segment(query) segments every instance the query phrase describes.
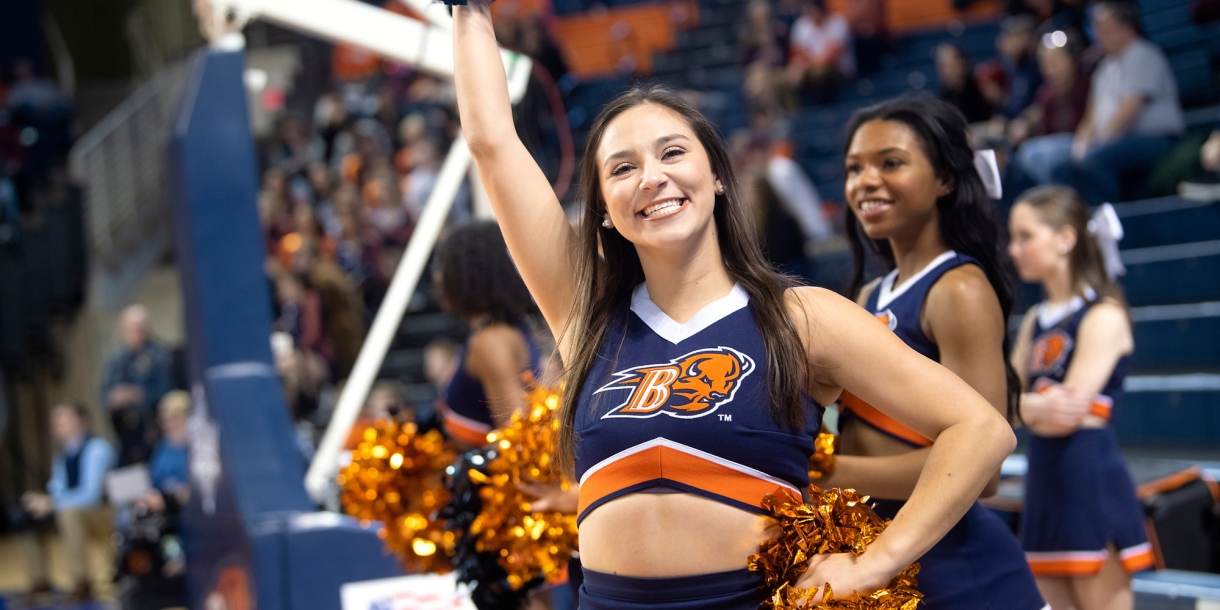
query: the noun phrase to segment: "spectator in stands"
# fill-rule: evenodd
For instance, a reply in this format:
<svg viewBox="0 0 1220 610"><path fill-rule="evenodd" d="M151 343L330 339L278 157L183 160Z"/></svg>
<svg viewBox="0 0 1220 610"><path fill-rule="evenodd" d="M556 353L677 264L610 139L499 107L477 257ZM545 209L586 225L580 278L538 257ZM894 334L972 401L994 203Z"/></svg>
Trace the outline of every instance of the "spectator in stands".
<svg viewBox="0 0 1220 610"><path fill-rule="evenodd" d="M362 440L364 431L379 421L415 421L415 415L412 409L408 406L405 390L400 382L392 379L381 379L374 383L345 443L345 448L349 450L356 448Z"/></svg>
<svg viewBox="0 0 1220 610"><path fill-rule="evenodd" d="M945 43L938 46L936 52L936 66L940 87L940 97L961 111L969 123L978 123L990 119L993 113L991 104L985 99L975 78L969 58L961 48L953 44Z"/></svg>
<svg viewBox="0 0 1220 610"><path fill-rule="evenodd" d="M107 365L101 392L102 403L109 412L120 446L120 463L124 465L145 462L157 437L156 427L153 423L155 406L164 394L171 389L173 381L172 356L169 350L150 337L148 322L149 312L143 305L133 305L123 310L119 322L119 331L122 347Z"/></svg>
<svg viewBox="0 0 1220 610"><path fill-rule="evenodd" d="M1172 172L1167 174L1175 183L1173 187L1179 195L1185 198L1201 201L1220 201L1220 126L1209 134L1200 145L1198 139L1183 141L1183 146L1194 144L1199 146L1197 158L1189 159L1188 169L1180 173ZM1188 147L1185 152L1191 152Z"/></svg>
<svg viewBox="0 0 1220 610"><path fill-rule="evenodd" d="M1039 45L1038 58L1044 82L1036 94L1034 103L1008 125L1008 137L1010 145L1018 147L1009 171L1012 192L1020 192L1033 185L1050 183L1053 168L1069 161L1071 142L1087 107L1090 80L1079 69L1076 56L1078 47L1075 35L1060 30L1044 35Z"/></svg>
<svg viewBox="0 0 1220 610"><path fill-rule="evenodd" d="M418 405L418 422L425 423L438 422L444 411L445 396L448 387L456 371L459 361L460 345L452 340L445 337L439 337L429 342L425 348L424 355L424 377L432 387L436 397L427 413Z"/></svg>
<svg viewBox="0 0 1220 610"><path fill-rule="evenodd" d="M74 584L72 595L74 600L82 601L92 599L92 587L88 571L87 542L92 538L100 541L109 548L114 515L103 499L105 474L117 464L115 451L108 441L90 434L90 413L82 404L62 403L51 409L51 430L58 447L52 462L52 476L47 485L47 493L28 492L21 498L25 510L36 519L54 515L61 538L68 574ZM50 591L46 559L41 539L27 538L25 546L27 563L34 591Z"/></svg>
<svg viewBox="0 0 1220 610"><path fill-rule="evenodd" d="M158 512L165 511L167 506L173 512L186 503L189 498L188 441L188 421L191 404L190 394L181 390L174 390L164 395L158 406L158 420L162 433L162 438L154 449L149 465L150 476L154 489L140 501L143 506Z"/></svg>
<svg viewBox="0 0 1220 610"><path fill-rule="evenodd" d="M389 170L371 171L361 187L362 203L362 214L368 223L377 230L382 237L404 244L409 234L410 220L397 194L396 181Z"/></svg>
<svg viewBox="0 0 1220 610"><path fill-rule="evenodd" d="M1014 15L1023 14L1030 15L1034 18L1036 25L1035 35L1039 37L1057 30L1080 32L1082 21L1083 7L1085 3L1079 2L1066 3L1061 0L1018 0L1014 2L1010 0L1007 12Z"/></svg>
<svg viewBox="0 0 1220 610"><path fill-rule="evenodd" d="M796 220L806 243L820 241L830 238L835 233L823 211L823 201L812 179L795 160L793 147L789 141L779 141L771 146L767 157L766 174L768 182L781 203Z"/></svg>
<svg viewBox="0 0 1220 610"><path fill-rule="evenodd" d="M1212 132L1200 151L1200 161L1202 168L1206 171L1214 173L1220 173L1220 128Z"/></svg>
<svg viewBox="0 0 1220 610"><path fill-rule="evenodd" d="M303 274L307 283L320 299L322 316L323 349L318 350L327 360L337 379L345 378L349 374L361 347L365 330L362 322L365 308L362 296L349 276L334 262L319 251L317 244L306 243L297 253L294 263L296 272Z"/></svg>
<svg viewBox="0 0 1220 610"><path fill-rule="evenodd" d="M834 233L822 210L822 201L814 183L794 159L791 143L783 140L775 142L762 133L741 130L730 137L730 148L736 167L743 173L747 196L753 210L767 260L785 272L800 277L809 277L808 262L805 255L807 244L829 238Z"/></svg>
<svg viewBox="0 0 1220 610"><path fill-rule="evenodd" d="M263 174L262 187L258 196L258 206L260 225L263 230L268 253L276 252L283 237L292 231L293 222L288 195L287 183L283 171L277 168L269 168Z"/></svg>
<svg viewBox="0 0 1220 610"><path fill-rule="evenodd" d="M788 55L787 45L788 28L772 15L772 3L768 0L751 0L747 6L746 19L738 34L739 63L744 68L759 62L772 67L783 66Z"/></svg>
<svg viewBox="0 0 1220 610"><path fill-rule="evenodd" d="M1162 51L1139 35L1138 10L1133 4L1116 0L1103 0L1094 5L1093 26L1099 46L1105 54L1093 76L1088 108L1071 145L1071 161L1057 166L1053 173L1053 181L1074 186L1090 206L1125 200L1128 194L1135 194L1150 168L1174 146L1175 139L1183 132L1185 126L1172 69Z"/></svg>
<svg viewBox="0 0 1220 610"><path fill-rule="evenodd" d="M315 353L296 348L290 335L281 331L274 331L271 338L272 350L275 365L286 399L286 406L294 425L294 441L303 461L308 462L312 457L314 449L313 438L313 426L308 417L317 410L319 396L327 381L326 363Z"/></svg>
<svg viewBox="0 0 1220 610"><path fill-rule="evenodd" d="M431 137L424 135L409 144L413 166L402 182L402 204L412 222L417 222L438 179L442 159L438 143Z"/></svg>
<svg viewBox="0 0 1220 610"><path fill-rule="evenodd" d="M424 359L424 365L425 377L437 390L440 395L450 382L456 370L460 348L459 344L449 339L441 337L430 341L425 348Z"/></svg>
<svg viewBox="0 0 1220 610"><path fill-rule="evenodd" d="M561 51L550 32L544 25L539 14L528 14L521 20L517 34L517 50L537 61L546 71L553 81L557 82L567 74L568 67Z"/></svg>
<svg viewBox="0 0 1220 610"><path fill-rule="evenodd" d="M308 180L309 186L312 190L314 201L319 207L330 201L333 190L333 181L328 167L324 161L319 160L311 163L308 169Z"/></svg>
<svg viewBox="0 0 1220 610"><path fill-rule="evenodd" d="M847 21L840 15L829 13L824 0L804 0L802 14L792 26L789 37L790 53L787 71L788 80L792 87L820 103L825 103L833 100L841 83L855 76L855 61L853 56L850 30Z"/></svg>
<svg viewBox="0 0 1220 610"><path fill-rule="evenodd" d="M323 349L322 317L322 302L317 292L308 286L304 275L281 270L273 277L275 285L276 299L279 313L274 324L276 330L291 335L295 348L317 353Z"/></svg>
<svg viewBox="0 0 1220 610"><path fill-rule="evenodd" d="M372 273L372 262L375 258L374 251L380 246L379 237L375 230L364 222L357 201L357 190L351 185L345 185L336 189L333 207L334 222L339 227L336 236L336 262L353 280L357 285L361 285Z"/></svg>
<svg viewBox="0 0 1220 610"><path fill-rule="evenodd" d="M281 120L277 130L277 136L268 154L267 165L281 169L288 175L304 174L310 164L323 158L327 146L323 139L311 133L303 118L289 114Z"/></svg>
<svg viewBox="0 0 1220 610"><path fill-rule="evenodd" d="M346 106L341 96L334 92L324 94L318 98L314 106L313 121L323 142L323 152L322 161L328 165L336 161L334 153L334 146L337 136L349 126L349 119Z"/></svg>
<svg viewBox="0 0 1220 610"><path fill-rule="evenodd" d="M789 89L783 85L783 69L788 53L788 26L774 17L770 0L752 0L747 7L746 20L738 35L738 46L741 65L743 69L742 92L751 111L761 110L777 112L794 106Z"/></svg>
<svg viewBox="0 0 1220 610"><path fill-rule="evenodd" d="M846 16L852 36L852 46L859 74L868 74L881 70L881 57L892 49L892 45L887 21L886 4L885 0L848 0L846 4Z"/></svg>
<svg viewBox="0 0 1220 610"><path fill-rule="evenodd" d="M768 145L764 138L754 137L743 129L729 138L730 150L742 184L746 202L753 213L754 223L765 258L775 267L791 275L806 276L806 263L804 255L804 240L799 225L780 200L767 175Z"/></svg>
<svg viewBox="0 0 1220 610"><path fill-rule="evenodd" d="M134 502L124 521L120 523L121 544L119 565L122 576L128 577L119 585L121 607L135 609L186 606L185 578L186 564L182 544L180 516L190 497L188 458L188 419L192 399L186 391L177 390L167 393L158 406L158 415L163 437L155 449L149 467L153 488Z"/></svg>
<svg viewBox="0 0 1220 610"><path fill-rule="evenodd" d="M997 40L998 64L1005 74L1006 89L996 108L996 113L1006 121L1018 117L1034 100L1035 94L1042 83L1042 78L1036 58L1034 32L1036 24L1033 16L1021 15L1007 18L1002 22L1001 33Z"/></svg>
<svg viewBox="0 0 1220 610"><path fill-rule="evenodd" d="M12 69L13 79L3 103L13 112L26 112L43 115L56 111L70 111L71 102L52 79L37 74L33 63L27 59L21 58L13 62Z"/></svg>

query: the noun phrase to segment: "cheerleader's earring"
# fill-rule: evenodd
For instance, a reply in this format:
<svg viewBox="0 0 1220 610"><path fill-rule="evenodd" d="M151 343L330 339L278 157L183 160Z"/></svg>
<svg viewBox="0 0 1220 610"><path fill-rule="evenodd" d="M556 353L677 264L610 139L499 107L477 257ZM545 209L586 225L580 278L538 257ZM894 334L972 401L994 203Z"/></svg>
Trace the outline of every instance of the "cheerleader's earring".
<svg viewBox="0 0 1220 610"><path fill-rule="evenodd" d="M614 225L611 219L607 215L601 223L604 228L609 229L613 229Z"/></svg>
<svg viewBox="0 0 1220 610"><path fill-rule="evenodd" d="M716 190L717 194L724 194L725 190L724 186L723 184L718 182L716 185Z"/></svg>

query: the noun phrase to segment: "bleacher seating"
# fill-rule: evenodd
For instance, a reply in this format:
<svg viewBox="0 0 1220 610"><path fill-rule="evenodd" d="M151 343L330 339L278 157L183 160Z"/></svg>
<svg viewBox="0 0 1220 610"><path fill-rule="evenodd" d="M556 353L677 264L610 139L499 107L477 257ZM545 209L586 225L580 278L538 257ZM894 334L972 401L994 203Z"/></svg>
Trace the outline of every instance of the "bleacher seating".
<svg viewBox="0 0 1220 610"><path fill-rule="evenodd" d="M1220 204L1201 204L1172 197L1117 205L1127 230L1120 246L1129 270L1122 283L1130 304L1137 346L1121 415L1117 421L1120 441L1128 446L1210 446L1220 434L1220 346L1215 340L1220 333L1220 263Z"/></svg>

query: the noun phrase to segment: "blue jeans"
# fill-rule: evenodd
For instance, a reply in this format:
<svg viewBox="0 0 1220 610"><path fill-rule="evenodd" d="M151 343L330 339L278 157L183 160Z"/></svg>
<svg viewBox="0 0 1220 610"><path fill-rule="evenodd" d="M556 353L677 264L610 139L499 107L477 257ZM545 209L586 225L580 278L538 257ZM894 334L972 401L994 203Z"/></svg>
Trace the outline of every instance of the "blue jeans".
<svg viewBox="0 0 1220 610"><path fill-rule="evenodd" d="M1049 184L1052 180L1052 173L1056 167L1071 162L1071 145L1074 138L1074 133L1059 133L1029 139L1022 143L1016 152L1015 161L1023 172L1037 185Z"/></svg>
<svg viewBox="0 0 1220 610"><path fill-rule="evenodd" d="M1168 136L1143 136L1131 135L1091 148L1082 160L1060 165L1052 172L1053 182L1074 186L1089 206L1094 207L1107 202L1117 202L1127 200L1123 193L1128 192L1137 197L1150 170L1162 157L1170 152L1175 144L1175 138Z"/></svg>

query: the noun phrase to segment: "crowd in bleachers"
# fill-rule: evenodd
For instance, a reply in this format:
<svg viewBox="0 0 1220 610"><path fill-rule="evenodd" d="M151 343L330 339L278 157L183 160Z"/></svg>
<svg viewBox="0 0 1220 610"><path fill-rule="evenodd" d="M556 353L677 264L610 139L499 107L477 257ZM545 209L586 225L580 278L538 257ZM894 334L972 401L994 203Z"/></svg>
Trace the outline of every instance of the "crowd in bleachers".
<svg viewBox="0 0 1220 610"><path fill-rule="evenodd" d="M1220 132L1212 133L1210 148L1202 146L1206 137L1182 139L1186 127L1174 69L1161 49L1142 34L1139 6L1128 2L1061 2L1057 0L1017 0L1008 3L991 53L967 49L951 37L934 48L935 74L931 81L935 93L961 110L971 124L974 147L996 149L1009 198L1032 186L1051 183L1074 185L1091 205L1172 193L1182 179L1192 178L1213 183L1200 149L1212 150ZM875 85L869 74L904 61L894 57L900 38L886 29L884 3L859 0L844 3L842 15L829 12L823 0L756 1L748 3L738 37L738 56L742 72L741 91L751 131L758 137L760 123L767 125L768 136L777 141L791 140L792 125L811 107L831 107L842 90L857 89L856 97L870 99ZM922 75L912 71L908 79L912 89L924 89ZM1208 19L1206 11L1194 10L1194 20ZM1170 156L1180 159L1178 168L1168 168ZM818 184L832 194L838 185ZM1178 180L1157 179L1170 171ZM796 141L798 150L808 143Z"/></svg>
<svg viewBox="0 0 1220 610"><path fill-rule="evenodd" d="M349 374L368 328L436 181L445 153L458 127L453 112L451 86L425 74L403 72L387 76L381 74L341 85L341 91L324 94L314 105L313 120L292 114L281 117L275 135L263 146L264 171L258 205L267 248L266 268L273 287L276 365L281 374L294 420L301 424L303 453L309 454L316 437L315 416L324 418L333 404L335 385ZM450 224L466 223L471 217L469 190L461 190L449 216Z"/></svg>
<svg viewBox="0 0 1220 610"><path fill-rule="evenodd" d="M351 370L366 333L439 176L441 165L458 130L452 83L404 67L373 61L362 68L342 59L349 51L337 48L333 90L301 104L312 107L312 114L285 112L279 118L274 135L261 144L262 186L257 202L266 244L266 268L272 287L275 333L273 348L304 456L309 458L337 397L338 389ZM558 158L556 137L541 134L551 125L534 117L548 114L547 92L567 71L564 60L536 15L507 16L497 22L497 35L505 46L521 50L536 60L535 84L521 105L519 132L537 157ZM442 388L451 374L455 350L442 341L427 351L430 383ZM455 198L442 235L473 219L471 185L464 181ZM405 411L415 411L401 385L382 384L369 406L376 413L387 395ZM425 272L414 308L437 306L429 274ZM419 405L423 418L432 416L430 404Z"/></svg>
<svg viewBox="0 0 1220 610"><path fill-rule="evenodd" d="M174 351L151 336L147 310L138 304L125 309L119 319L120 348L106 360L99 402L114 435L113 445L106 430L94 427L91 409L82 402L60 402L50 409L50 427L55 446L50 479L44 490L29 490L22 494L17 512L10 509L9 526L21 532L31 594L36 598L53 593L48 565L50 532L58 531L71 584L70 599L88 601L95 596L88 560L91 546L105 550L108 561L116 561L118 574L126 578L121 588L126 607L140 608L151 593L159 602L179 603L183 594L184 561L177 535L179 512L189 498L187 450L187 421L191 400L181 374ZM117 557L112 557L114 539L120 540Z"/></svg>

